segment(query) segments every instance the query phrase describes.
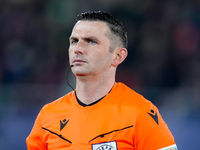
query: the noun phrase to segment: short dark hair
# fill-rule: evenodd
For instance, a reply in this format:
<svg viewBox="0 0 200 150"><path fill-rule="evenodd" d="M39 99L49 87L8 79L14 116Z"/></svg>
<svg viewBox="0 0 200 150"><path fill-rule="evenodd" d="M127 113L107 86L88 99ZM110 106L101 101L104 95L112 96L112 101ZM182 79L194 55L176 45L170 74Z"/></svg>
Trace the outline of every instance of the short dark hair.
<svg viewBox="0 0 200 150"><path fill-rule="evenodd" d="M101 21L107 23L108 26L112 34L113 34L119 38L123 46L123 47L127 48L128 44L128 42L127 33L123 24L119 20L115 19L112 15L105 12L99 11L90 11L86 12L83 13L79 14L78 13L76 20L77 22L82 20L89 21Z"/></svg>

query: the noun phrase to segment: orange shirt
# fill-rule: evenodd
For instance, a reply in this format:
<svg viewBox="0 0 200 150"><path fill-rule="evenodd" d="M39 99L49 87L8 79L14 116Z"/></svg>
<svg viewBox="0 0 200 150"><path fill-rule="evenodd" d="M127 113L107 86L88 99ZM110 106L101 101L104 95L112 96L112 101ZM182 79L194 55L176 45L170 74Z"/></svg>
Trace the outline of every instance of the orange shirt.
<svg viewBox="0 0 200 150"><path fill-rule="evenodd" d="M38 115L32 130L30 134L27 138L27 144L28 150L107 150L122 150L126 149L135 150L154 150L158 149L165 150L177 150L177 148L173 137L166 124L163 120L157 108L149 101L123 84L121 83L116 83L110 92L99 102L91 106L83 107L77 101L74 90L71 92L55 101L44 106Z"/></svg>

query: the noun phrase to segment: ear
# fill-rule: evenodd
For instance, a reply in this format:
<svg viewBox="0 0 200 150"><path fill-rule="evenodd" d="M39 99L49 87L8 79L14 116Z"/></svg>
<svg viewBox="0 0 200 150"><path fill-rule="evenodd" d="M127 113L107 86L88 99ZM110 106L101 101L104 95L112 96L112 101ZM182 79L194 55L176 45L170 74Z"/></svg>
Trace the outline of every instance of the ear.
<svg viewBox="0 0 200 150"><path fill-rule="evenodd" d="M126 48L118 48L120 49L116 49L113 53L114 53L114 57L112 61L112 66L116 67L117 66L122 63L125 59L127 57L128 53Z"/></svg>

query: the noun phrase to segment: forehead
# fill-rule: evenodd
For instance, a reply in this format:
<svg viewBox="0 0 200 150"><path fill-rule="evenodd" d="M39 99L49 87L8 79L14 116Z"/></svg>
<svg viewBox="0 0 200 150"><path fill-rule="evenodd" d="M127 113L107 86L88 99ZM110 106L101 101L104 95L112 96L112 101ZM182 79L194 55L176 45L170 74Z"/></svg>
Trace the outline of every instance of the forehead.
<svg viewBox="0 0 200 150"><path fill-rule="evenodd" d="M75 36L77 35L75 34L82 34L86 35L85 34L89 36L95 36L106 35L107 32L108 34L109 29L106 23L105 22L97 21L78 21L75 25L72 31L72 35Z"/></svg>

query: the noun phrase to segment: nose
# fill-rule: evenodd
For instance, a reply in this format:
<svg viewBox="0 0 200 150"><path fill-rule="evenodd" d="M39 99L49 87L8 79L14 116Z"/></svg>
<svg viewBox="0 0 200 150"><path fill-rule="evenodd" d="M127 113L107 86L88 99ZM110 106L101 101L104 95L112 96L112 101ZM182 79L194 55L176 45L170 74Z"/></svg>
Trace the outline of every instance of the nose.
<svg viewBox="0 0 200 150"><path fill-rule="evenodd" d="M77 54L83 54L84 51L83 44L81 41L78 41L75 47L74 53Z"/></svg>

